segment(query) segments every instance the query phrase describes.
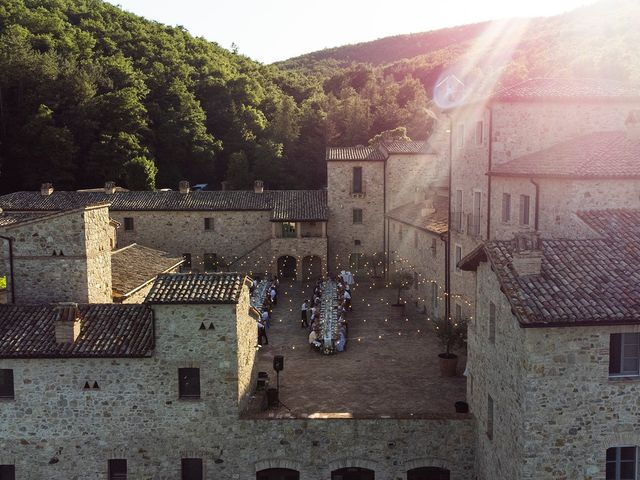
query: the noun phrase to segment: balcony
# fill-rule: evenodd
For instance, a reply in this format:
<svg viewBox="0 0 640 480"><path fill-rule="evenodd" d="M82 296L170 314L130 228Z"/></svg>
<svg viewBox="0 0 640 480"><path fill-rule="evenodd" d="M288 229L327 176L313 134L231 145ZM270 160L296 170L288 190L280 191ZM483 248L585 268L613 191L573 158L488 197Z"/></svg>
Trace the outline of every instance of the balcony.
<svg viewBox="0 0 640 480"><path fill-rule="evenodd" d="M353 188L356 187L353 183L352 181L351 185L350 190L350 195L354 198L364 198L366 195L366 182L363 180L361 183L360 188Z"/></svg>

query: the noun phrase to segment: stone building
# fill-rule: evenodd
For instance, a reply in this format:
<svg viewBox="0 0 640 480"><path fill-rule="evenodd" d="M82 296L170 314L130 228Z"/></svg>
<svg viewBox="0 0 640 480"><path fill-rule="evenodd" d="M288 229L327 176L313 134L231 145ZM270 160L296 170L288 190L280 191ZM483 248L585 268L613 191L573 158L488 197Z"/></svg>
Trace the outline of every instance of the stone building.
<svg viewBox="0 0 640 480"><path fill-rule="evenodd" d="M383 141L373 146L328 148L326 153L328 193L330 251L329 255L333 270L347 269L364 272L370 270L372 263L380 263L386 269L389 249L389 230L385 214L391 210L417 201L426 202L437 188L447 187L447 158L446 137L439 133L433 135L429 141Z"/></svg>
<svg viewBox="0 0 640 480"><path fill-rule="evenodd" d="M579 218L600 237L574 240L541 239L536 233L519 233L513 241L490 241L479 247L459 263L462 269L476 273L477 315L469 330L469 355L468 400L478 422L476 433L476 475L481 478L554 479L560 478L603 479L635 478L638 474L638 379L640 375L640 289L640 258L637 247L640 237L640 210L580 211Z"/></svg>
<svg viewBox="0 0 640 480"><path fill-rule="evenodd" d="M3 434L0 438L0 466L19 479L113 479L118 472L135 479L213 479L282 478L284 468L301 480L327 479L343 469L359 468L380 478L407 478L408 472L431 471L430 479L472 480L474 422L467 416L424 419L254 419L241 413L255 383L256 325L250 315L249 280L242 275L229 273L160 274L143 305L0 305L0 406L3 416Z"/></svg>
<svg viewBox="0 0 640 480"><path fill-rule="evenodd" d="M0 208L8 212L48 212L66 210L98 202L109 202L109 216L118 224L117 248L135 243L185 258L183 269L197 271L238 270L253 274L279 275L301 279L317 277L327 272L327 197L325 191L264 191L261 182L257 182L254 191L191 191L187 182L181 182L179 191L134 192L117 190L108 181L103 192L89 191L68 192L48 190L45 195L38 192L17 192L0 197Z"/></svg>

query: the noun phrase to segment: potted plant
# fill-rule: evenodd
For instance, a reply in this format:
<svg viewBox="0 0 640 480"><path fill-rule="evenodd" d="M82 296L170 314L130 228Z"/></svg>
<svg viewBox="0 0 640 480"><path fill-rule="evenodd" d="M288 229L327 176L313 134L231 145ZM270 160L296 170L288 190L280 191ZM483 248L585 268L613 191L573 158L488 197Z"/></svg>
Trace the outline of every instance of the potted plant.
<svg viewBox="0 0 640 480"><path fill-rule="evenodd" d="M413 276L409 272L403 271L398 271L393 274L391 278L390 285L392 288L397 290L397 302L391 306L404 306L405 302L402 302L401 294L403 290L406 290L410 288L413 282Z"/></svg>
<svg viewBox="0 0 640 480"><path fill-rule="evenodd" d="M456 375L457 369L458 356L452 350L463 347L466 341L467 325L466 319L446 319L442 318L432 320L436 336L445 351L439 354L439 361L441 376L446 377L452 377Z"/></svg>

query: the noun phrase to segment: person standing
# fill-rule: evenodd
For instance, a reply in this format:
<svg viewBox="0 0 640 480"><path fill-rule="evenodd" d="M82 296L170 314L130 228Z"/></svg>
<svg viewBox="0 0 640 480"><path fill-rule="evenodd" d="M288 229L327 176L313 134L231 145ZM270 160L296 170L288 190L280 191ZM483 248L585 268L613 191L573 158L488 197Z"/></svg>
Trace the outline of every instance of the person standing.
<svg viewBox="0 0 640 480"><path fill-rule="evenodd" d="M259 346L268 345L268 339L265 325L261 322L263 321L259 321L257 322L258 328L258 344ZM264 339L264 343L263 344L262 339Z"/></svg>
<svg viewBox="0 0 640 480"><path fill-rule="evenodd" d="M308 327L308 320L307 316L308 304L306 299L305 299L301 307L301 328Z"/></svg>
<svg viewBox="0 0 640 480"><path fill-rule="evenodd" d="M270 292L270 296L272 304L273 306L277 305L277 291L275 285L272 285Z"/></svg>
<svg viewBox="0 0 640 480"><path fill-rule="evenodd" d="M263 311L261 315L261 321L263 325L267 328L270 328L270 319L269 310L267 309L263 309Z"/></svg>

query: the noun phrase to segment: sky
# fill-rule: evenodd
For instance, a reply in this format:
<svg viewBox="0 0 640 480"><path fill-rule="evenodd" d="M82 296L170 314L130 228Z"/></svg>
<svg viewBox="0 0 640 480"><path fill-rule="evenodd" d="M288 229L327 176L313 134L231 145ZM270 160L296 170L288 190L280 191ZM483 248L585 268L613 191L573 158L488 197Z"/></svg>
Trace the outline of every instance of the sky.
<svg viewBox="0 0 640 480"><path fill-rule="evenodd" d="M226 48L235 43L239 52L263 63L269 63L325 48L366 41L394 35L420 32L495 19L555 15L592 3L596 0L405 0L398 1L356 0L234 0L109 0L108 1L138 15L170 25L180 25L196 36L201 36Z"/></svg>

